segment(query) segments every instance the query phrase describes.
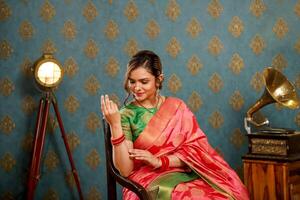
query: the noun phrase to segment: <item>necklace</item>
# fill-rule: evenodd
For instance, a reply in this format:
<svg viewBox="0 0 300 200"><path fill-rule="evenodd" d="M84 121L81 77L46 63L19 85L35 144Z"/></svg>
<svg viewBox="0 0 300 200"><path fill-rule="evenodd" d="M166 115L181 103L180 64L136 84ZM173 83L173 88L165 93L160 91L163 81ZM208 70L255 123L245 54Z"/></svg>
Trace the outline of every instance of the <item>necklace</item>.
<svg viewBox="0 0 300 200"><path fill-rule="evenodd" d="M138 104L142 107L146 109L148 112L153 113L157 110L158 105L160 101L160 95L157 96L157 101L155 107L152 108L156 108L154 109L156 110L152 111L148 108L147 108L143 105L136 99L135 99Z"/></svg>

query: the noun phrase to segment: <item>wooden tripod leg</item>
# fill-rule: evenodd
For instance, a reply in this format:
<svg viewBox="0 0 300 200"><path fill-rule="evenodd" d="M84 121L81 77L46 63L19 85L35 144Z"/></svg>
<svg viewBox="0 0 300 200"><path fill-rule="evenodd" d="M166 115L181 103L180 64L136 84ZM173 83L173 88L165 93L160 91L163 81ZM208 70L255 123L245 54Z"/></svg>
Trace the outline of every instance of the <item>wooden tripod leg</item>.
<svg viewBox="0 0 300 200"><path fill-rule="evenodd" d="M27 187L28 188L27 193L27 200L32 200L34 196L34 192L38 182L40 178L40 165L43 148L45 137L47 121L49 112L50 101L47 97L46 100L45 105L43 99L40 100L37 122L35 130L34 143L31 161L31 164L28 178Z"/></svg>
<svg viewBox="0 0 300 200"><path fill-rule="evenodd" d="M83 200L83 196L81 188L77 171L75 167L74 160L73 162L72 154L69 147L66 136L62 121L61 116L60 116L57 104L57 103L54 98L52 101L56 115L59 125L61 133L61 135L63 139L67 153L69 160L69 161L71 165L73 176L75 180L76 184L80 199Z"/></svg>

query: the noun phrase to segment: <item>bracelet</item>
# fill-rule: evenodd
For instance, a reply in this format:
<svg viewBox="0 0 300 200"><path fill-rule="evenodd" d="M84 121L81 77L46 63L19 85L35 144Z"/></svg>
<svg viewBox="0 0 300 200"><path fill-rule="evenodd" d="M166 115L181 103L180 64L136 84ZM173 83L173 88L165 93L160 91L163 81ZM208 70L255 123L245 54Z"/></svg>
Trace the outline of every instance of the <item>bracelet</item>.
<svg viewBox="0 0 300 200"><path fill-rule="evenodd" d="M120 144L125 140L125 136L123 133L120 137L116 138L111 138L111 144L115 146Z"/></svg>
<svg viewBox="0 0 300 200"><path fill-rule="evenodd" d="M168 157L166 156L162 156L160 157L161 163L160 171L164 171L169 168L169 164L170 162Z"/></svg>

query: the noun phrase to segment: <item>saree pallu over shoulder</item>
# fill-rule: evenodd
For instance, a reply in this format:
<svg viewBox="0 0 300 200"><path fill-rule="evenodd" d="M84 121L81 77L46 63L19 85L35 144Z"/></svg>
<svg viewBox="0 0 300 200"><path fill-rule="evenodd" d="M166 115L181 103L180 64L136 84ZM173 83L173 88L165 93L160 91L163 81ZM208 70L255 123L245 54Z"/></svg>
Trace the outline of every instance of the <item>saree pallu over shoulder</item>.
<svg viewBox="0 0 300 200"><path fill-rule="evenodd" d="M149 150L154 156L171 155L175 155L194 171L199 177L201 179L208 183L207 187L211 187L220 193L226 196L230 199L241 200L248 200L249 196L247 190L234 171L225 161L222 157L218 155L208 142L206 136L200 129L195 117L182 100L172 97L168 97L156 113L151 119L143 131L134 143L134 148ZM181 168L171 168L163 172L156 170L142 163L137 163L137 166L129 177L131 179L138 182L145 187L149 186L154 181L165 174L173 172L184 172L185 170ZM125 191L124 195L127 195Z"/></svg>
<svg viewBox="0 0 300 200"><path fill-rule="evenodd" d="M162 133L166 126L170 121L172 117L183 102L179 99L172 97L168 97L158 110L154 117L152 117L148 124L145 128L144 130L139 136L134 143L134 148L144 149L148 149Z"/></svg>

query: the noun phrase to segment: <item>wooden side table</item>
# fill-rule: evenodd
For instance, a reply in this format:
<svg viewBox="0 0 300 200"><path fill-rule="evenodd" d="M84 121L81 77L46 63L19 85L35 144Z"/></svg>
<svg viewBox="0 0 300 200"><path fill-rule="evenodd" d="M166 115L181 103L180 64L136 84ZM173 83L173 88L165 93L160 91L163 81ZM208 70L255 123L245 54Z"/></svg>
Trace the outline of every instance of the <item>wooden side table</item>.
<svg viewBox="0 0 300 200"><path fill-rule="evenodd" d="M300 200L300 160L288 162L277 161L271 160L264 160L243 158L244 176L244 182L249 192L251 200Z"/></svg>

